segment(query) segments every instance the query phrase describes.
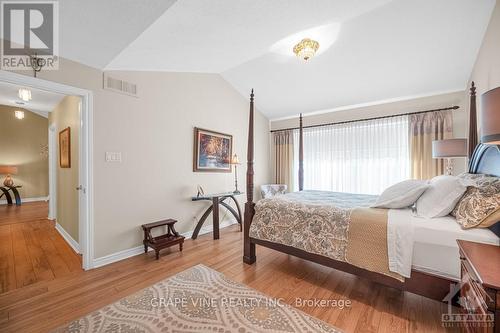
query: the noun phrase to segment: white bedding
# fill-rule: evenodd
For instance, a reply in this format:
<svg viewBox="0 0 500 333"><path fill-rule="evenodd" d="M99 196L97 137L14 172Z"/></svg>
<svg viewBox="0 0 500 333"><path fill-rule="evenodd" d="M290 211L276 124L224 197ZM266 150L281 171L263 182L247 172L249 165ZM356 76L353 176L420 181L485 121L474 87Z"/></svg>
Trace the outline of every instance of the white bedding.
<svg viewBox="0 0 500 333"><path fill-rule="evenodd" d="M437 218L424 218L415 216L410 209L393 209L389 211L388 228L388 249L390 270L406 277L410 277L411 268L420 271L456 280L460 279L460 263L458 246L455 240L460 239L485 243L500 245L500 239L489 229L476 228L465 230L461 229L453 217L449 216Z"/></svg>

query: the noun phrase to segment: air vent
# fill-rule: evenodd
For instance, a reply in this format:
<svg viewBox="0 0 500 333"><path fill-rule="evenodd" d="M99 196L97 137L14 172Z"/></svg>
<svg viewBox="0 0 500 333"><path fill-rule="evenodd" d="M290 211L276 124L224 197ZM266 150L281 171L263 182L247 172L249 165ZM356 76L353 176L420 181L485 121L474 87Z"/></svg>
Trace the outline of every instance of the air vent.
<svg viewBox="0 0 500 333"><path fill-rule="evenodd" d="M131 96L138 97L137 90L137 86L136 84L121 80L110 76L105 73L104 72L103 79L103 87L105 90L109 90Z"/></svg>

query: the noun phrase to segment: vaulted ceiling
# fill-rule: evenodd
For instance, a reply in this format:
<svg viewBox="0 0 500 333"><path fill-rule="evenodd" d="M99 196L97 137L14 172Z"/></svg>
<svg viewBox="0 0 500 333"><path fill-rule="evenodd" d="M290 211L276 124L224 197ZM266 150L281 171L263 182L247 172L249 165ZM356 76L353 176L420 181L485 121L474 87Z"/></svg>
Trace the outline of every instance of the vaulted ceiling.
<svg viewBox="0 0 500 333"><path fill-rule="evenodd" d="M102 69L136 38L140 35L173 4L175 0L64 0L59 2L59 18L60 54L64 57L94 67Z"/></svg>
<svg viewBox="0 0 500 333"><path fill-rule="evenodd" d="M184 0L180 1L150 0L146 1L122 0L92 1L61 0L61 55L105 70L132 70L219 73L240 93L247 96L251 88L255 88L257 107L271 119L364 103L404 97L428 95L465 89L466 85L494 6L495 0L263 0ZM291 50L293 43L308 35L320 41L320 54L306 62L295 57Z"/></svg>

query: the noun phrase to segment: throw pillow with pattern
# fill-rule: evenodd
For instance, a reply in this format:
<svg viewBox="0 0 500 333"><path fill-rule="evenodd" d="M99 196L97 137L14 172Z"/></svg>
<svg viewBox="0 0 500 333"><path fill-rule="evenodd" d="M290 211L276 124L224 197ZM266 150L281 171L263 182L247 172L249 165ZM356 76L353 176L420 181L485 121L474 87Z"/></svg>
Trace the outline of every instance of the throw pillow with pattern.
<svg viewBox="0 0 500 333"><path fill-rule="evenodd" d="M456 218L461 227L465 229L476 227L488 227L499 221L494 221L500 209L500 178L485 175L463 174L459 176L468 187L467 191L458 203L452 213Z"/></svg>

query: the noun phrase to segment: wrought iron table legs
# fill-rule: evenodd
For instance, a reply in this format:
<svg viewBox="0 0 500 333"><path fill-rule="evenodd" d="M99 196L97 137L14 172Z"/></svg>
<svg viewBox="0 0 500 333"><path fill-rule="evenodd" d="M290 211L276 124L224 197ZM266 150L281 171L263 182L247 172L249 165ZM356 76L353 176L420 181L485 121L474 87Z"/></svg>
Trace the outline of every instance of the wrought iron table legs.
<svg viewBox="0 0 500 333"><path fill-rule="evenodd" d="M13 187L0 187L0 189L3 193L0 196L0 198L4 196L5 196L8 205L12 205L13 204L12 197L9 192L11 190L14 195L16 205L21 205L21 199L18 191L17 188Z"/></svg>
<svg viewBox="0 0 500 333"><path fill-rule="evenodd" d="M209 214L213 211L213 235L214 239L219 239L219 205L221 205L227 209L236 219L240 226L240 231L242 231L242 222L241 209L235 197L233 196L227 196L223 197L213 197L211 200L212 204L204 213L197 224L194 230L191 238L195 240L198 236L200 230L203 225ZM234 202L236 206L237 211L232 207L228 203L224 202L227 198L231 198Z"/></svg>

